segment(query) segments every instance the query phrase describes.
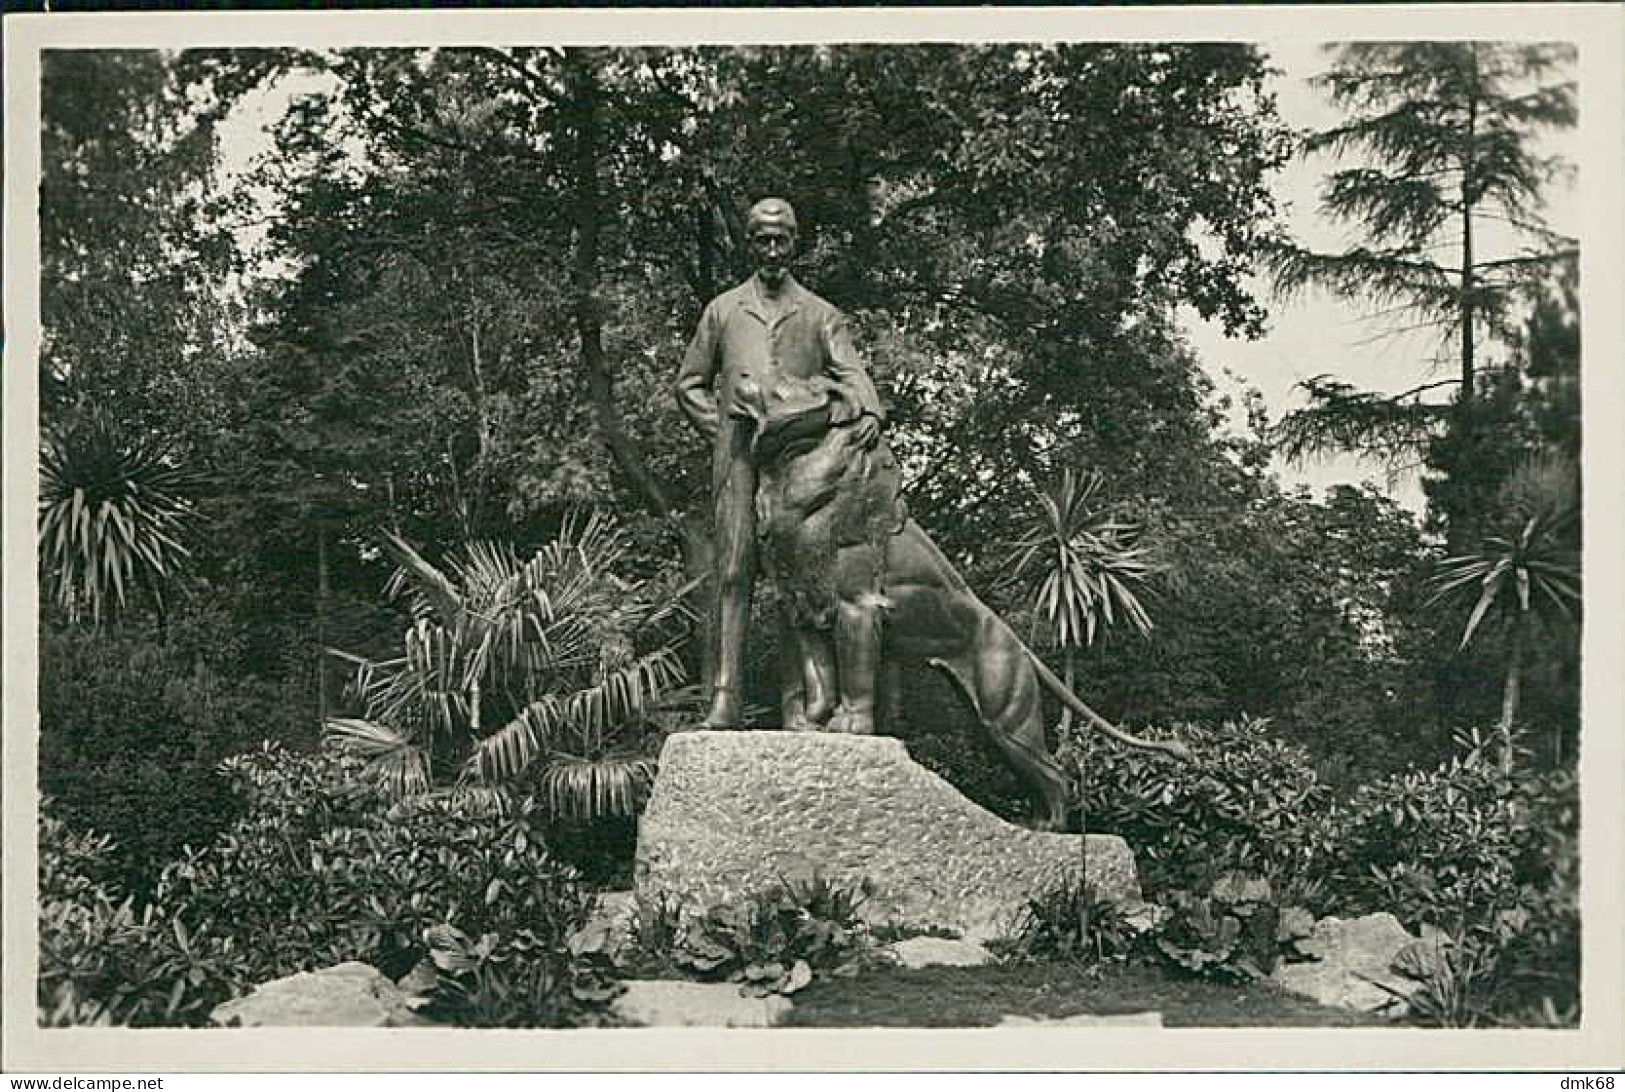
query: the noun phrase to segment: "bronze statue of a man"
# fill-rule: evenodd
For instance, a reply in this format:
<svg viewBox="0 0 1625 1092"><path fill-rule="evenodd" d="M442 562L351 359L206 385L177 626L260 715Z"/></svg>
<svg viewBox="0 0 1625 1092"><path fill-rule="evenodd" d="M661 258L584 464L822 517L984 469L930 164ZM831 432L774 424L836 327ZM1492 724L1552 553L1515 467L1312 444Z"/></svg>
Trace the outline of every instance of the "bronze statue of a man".
<svg viewBox="0 0 1625 1092"><path fill-rule="evenodd" d="M752 456L750 414L738 404L742 389L772 387L778 375L804 379L822 375L841 387L846 414L863 446L872 447L880 437L884 412L872 381L856 352L840 310L796 282L788 268L797 244L797 220L788 201L767 197L753 205L747 216L747 236L756 271L745 283L716 297L705 309L676 380L678 403L695 427L713 443L712 482L715 520L716 556L713 631L717 655L710 708L703 726L713 728L738 726L742 696L742 664L755 570L755 503L758 476Z"/></svg>

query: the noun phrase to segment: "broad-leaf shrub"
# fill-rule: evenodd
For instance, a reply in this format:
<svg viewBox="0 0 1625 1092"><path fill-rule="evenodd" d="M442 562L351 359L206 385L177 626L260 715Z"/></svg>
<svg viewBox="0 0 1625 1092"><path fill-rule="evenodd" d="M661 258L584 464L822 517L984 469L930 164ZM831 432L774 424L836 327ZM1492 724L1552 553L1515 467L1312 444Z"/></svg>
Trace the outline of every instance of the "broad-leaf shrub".
<svg viewBox="0 0 1625 1092"><path fill-rule="evenodd" d="M1171 890L1206 891L1221 874L1236 871L1259 873L1278 882L1304 874L1313 864L1314 842L1306 837L1306 826L1323 807L1327 794L1303 749L1272 737L1267 721L1247 718L1215 728L1188 725L1142 733L1150 738L1178 739L1194 753L1188 764L1154 757L1100 739L1087 726L1076 726L1060 752L1083 786L1084 816L1088 831L1120 834L1134 850L1141 880L1148 893Z"/></svg>
<svg viewBox="0 0 1625 1092"><path fill-rule="evenodd" d="M151 991L150 962L159 947L156 925L150 914L138 914L130 900L123 898L107 877L111 871L112 840L105 835L75 831L55 815L55 801L43 798L39 816L39 906L40 966L37 984L38 1016L42 1026L107 1025L137 1023L160 1003Z"/></svg>
<svg viewBox="0 0 1625 1092"><path fill-rule="evenodd" d="M743 899L711 908L703 915L685 922L672 902L639 905L634 940L637 946L628 961L631 966L649 968L672 965L681 973L701 979L739 982L744 995L791 994L811 983L818 974L854 974L874 952L873 936L858 912L871 893L867 881L847 881L812 874L785 879ZM653 945L671 945L662 952Z"/></svg>
<svg viewBox="0 0 1625 1092"><path fill-rule="evenodd" d="M1476 999L1470 1013L1463 1002L1448 1005L1452 1021L1530 1023L1573 1022L1578 1016L1579 951L1578 876L1578 799L1575 779L1565 772L1510 776L1482 745L1472 745L1436 769L1395 775L1362 788L1345 804L1332 808L1318 828L1320 888L1336 912L1349 915L1388 909L1413 930L1429 924L1446 931L1454 948L1451 981L1438 983L1448 997Z"/></svg>
<svg viewBox="0 0 1625 1092"><path fill-rule="evenodd" d="M210 935L269 938L254 974L259 980L353 958L385 964L384 970L405 969L426 953L422 936L427 927L449 923L475 935L526 928L557 949L590 911L590 897L547 852L541 810L528 798L515 801L475 792L413 798L390 807L356 789L359 781L346 773L353 760L330 754L305 757L271 749L227 763L251 800L249 814L218 843L166 870L160 901Z"/></svg>
<svg viewBox="0 0 1625 1092"><path fill-rule="evenodd" d="M1206 895L1174 890L1164 896L1168 913L1150 936L1152 950L1173 967L1198 976L1237 982L1268 977L1282 960L1297 961L1305 957L1298 944L1313 933L1314 919L1303 907L1279 905L1270 884L1257 876L1234 874L1221 878Z"/></svg>
<svg viewBox="0 0 1625 1092"><path fill-rule="evenodd" d="M39 770L42 790L55 798L60 816L76 829L104 831L117 837L105 859L120 887L141 899L149 896L164 865L179 856L183 845L201 846L232 823L240 808L229 782L216 768L221 760L270 739L286 742L314 735L314 708L304 725L285 686L244 675L219 662L219 645L229 642L229 628L207 617L175 617L166 635L44 626L41 633Z"/></svg>
<svg viewBox="0 0 1625 1092"><path fill-rule="evenodd" d="M487 932L475 938L452 925L437 925L424 932L437 976L430 1004L422 1011L425 1016L461 1026L506 1028L571 1026L609 1022L599 1008L625 989L611 975L607 957L583 958L586 953L559 947L553 938L524 927L508 933Z"/></svg>
<svg viewBox="0 0 1625 1092"><path fill-rule="evenodd" d="M1486 923L1535 899L1559 877L1563 831L1575 829L1572 780L1565 775L1509 776L1483 748L1471 747L1432 770L1404 772L1357 789L1348 801L1330 808L1314 833L1317 872L1325 892L1342 914L1390 911L1413 930L1426 922L1452 931L1466 924Z"/></svg>
<svg viewBox="0 0 1625 1092"><path fill-rule="evenodd" d="M112 893L85 890L56 904L82 908L42 922L42 987L66 978L88 984L74 994L104 1001L114 1023L202 1025L215 1005L269 979L358 959L397 976L428 954L425 931L445 924L477 937L492 935L522 963L529 952L554 962L592 907L573 872L549 857L537 808L530 800L506 801L488 794L426 797L392 808L357 790L350 759L335 754L298 755L270 746L226 763L226 772L246 800L244 816L207 848L191 851L163 871L153 904L139 914ZM534 997L525 1013L553 1016L573 1010ZM67 891L74 885L67 869L52 865L55 889ZM105 965L85 967L80 952L94 944ZM122 997L132 987L145 991L138 1000ZM152 990L163 994L161 1005L146 998Z"/></svg>
<svg viewBox="0 0 1625 1092"><path fill-rule="evenodd" d="M1578 783L1571 773L1553 772L1540 778L1530 798L1530 813L1516 872L1530 881L1520 886L1519 908L1527 915L1514 935L1499 952L1493 976L1497 1016L1517 1025L1577 1026L1579 1018L1581 927L1579 910Z"/></svg>

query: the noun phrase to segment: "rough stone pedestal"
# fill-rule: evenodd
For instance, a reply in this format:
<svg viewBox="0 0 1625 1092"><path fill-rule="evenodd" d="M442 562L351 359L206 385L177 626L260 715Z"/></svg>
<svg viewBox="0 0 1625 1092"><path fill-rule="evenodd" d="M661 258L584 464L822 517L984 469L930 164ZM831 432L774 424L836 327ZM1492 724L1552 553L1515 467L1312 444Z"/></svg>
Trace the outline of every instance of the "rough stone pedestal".
<svg viewBox="0 0 1625 1092"><path fill-rule="evenodd" d="M910 760L901 741L887 737L780 731L694 731L670 736L660 756L659 773L639 827L636 886L641 897L675 899L687 914L739 900L787 877L816 873L829 878L868 878L875 890L864 912L873 923L954 930L972 940L1004 934L1028 897L1077 876L1084 857L1082 836L1028 831L1005 821L966 799L947 782ZM1087 876L1104 898L1136 902L1139 893L1132 853L1118 836L1089 835Z"/></svg>

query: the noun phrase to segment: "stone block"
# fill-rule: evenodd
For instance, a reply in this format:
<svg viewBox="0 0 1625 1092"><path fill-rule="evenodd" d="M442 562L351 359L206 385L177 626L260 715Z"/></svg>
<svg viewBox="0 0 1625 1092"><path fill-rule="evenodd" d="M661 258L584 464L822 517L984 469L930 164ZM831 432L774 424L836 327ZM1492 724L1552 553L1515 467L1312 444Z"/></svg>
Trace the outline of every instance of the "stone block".
<svg viewBox="0 0 1625 1092"><path fill-rule="evenodd" d="M693 731L670 736L660 756L659 773L639 826L636 885L641 898L672 897L688 913L740 900L785 878L813 873L836 879L868 878L875 891L864 911L870 921L923 930L949 930L976 941L1005 933L1028 897L1077 876L1084 860L1082 836L1031 831L1006 822L967 799L945 781L911 760L900 740L887 737L780 731ZM1138 901L1139 892L1132 853L1116 836L1089 835L1088 876L1105 898Z"/></svg>
<svg viewBox="0 0 1625 1092"><path fill-rule="evenodd" d="M891 953L902 967L914 969L930 966L979 966L993 962L993 957L982 944L964 940L922 936L907 939L888 945L885 950Z"/></svg>
<svg viewBox="0 0 1625 1092"><path fill-rule="evenodd" d="M997 1027L1006 1028L1117 1027L1139 1027L1160 1028L1164 1026L1160 1011L1148 1011L1135 1013L1105 1014L1078 1014L1073 1016L1050 1019L1010 1015L1003 1017Z"/></svg>
<svg viewBox="0 0 1625 1092"><path fill-rule="evenodd" d="M235 1019L241 1027L396 1027L425 1025L431 1023L410 1010L408 995L379 971L364 963L351 961L313 972L302 972L262 984L246 996L218 1005L210 1015L215 1024L230 1025Z"/></svg>
<svg viewBox="0 0 1625 1092"><path fill-rule="evenodd" d="M778 995L755 998L742 995L738 984L661 980L634 980L625 983L626 989L612 1004L612 1012L630 1025L645 1027L697 1027L762 1028L776 1026L793 1008L791 1000Z"/></svg>
<svg viewBox="0 0 1625 1092"><path fill-rule="evenodd" d="M1300 951L1315 958L1308 962L1280 964L1271 978L1285 989L1328 1006L1363 1012L1385 1011L1398 1016L1405 1006L1389 989L1408 996L1418 984L1395 973L1392 967L1397 955L1416 939L1390 913L1376 913L1349 920L1329 916L1316 922L1312 935L1296 943Z"/></svg>

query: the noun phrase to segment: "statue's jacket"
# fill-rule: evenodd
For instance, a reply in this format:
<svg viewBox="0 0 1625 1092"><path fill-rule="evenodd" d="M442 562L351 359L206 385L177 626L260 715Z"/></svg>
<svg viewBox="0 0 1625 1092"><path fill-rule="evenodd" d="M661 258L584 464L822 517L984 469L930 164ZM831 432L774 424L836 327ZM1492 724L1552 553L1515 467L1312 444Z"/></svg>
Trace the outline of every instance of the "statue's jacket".
<svg viewBox="0 0 1625 1092"><path fill-rule="evenodd" d="M786 274L776 315L765 302L756 276L713 300L704 311L676 382L683 409L701 430L714 434L713 487L720 490L734 460L748 457L747 425L729 411L741 383L752 382L772 390L782 377L802 380L824 375L838 385L844 397L836 402L853 416L866 412L885 419L879 396L854 346L842 312Z"/></svg>

